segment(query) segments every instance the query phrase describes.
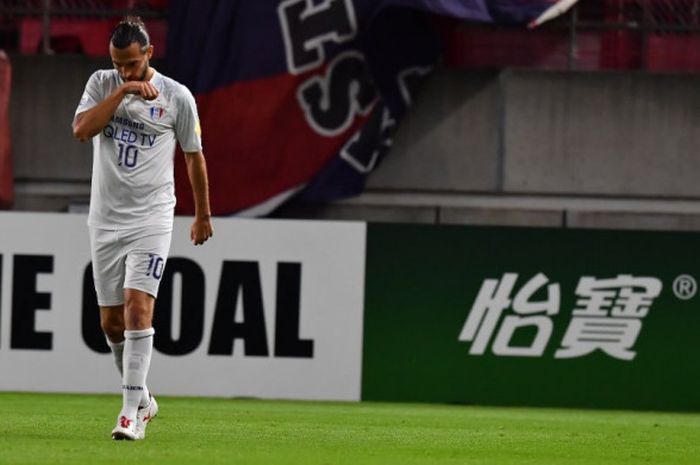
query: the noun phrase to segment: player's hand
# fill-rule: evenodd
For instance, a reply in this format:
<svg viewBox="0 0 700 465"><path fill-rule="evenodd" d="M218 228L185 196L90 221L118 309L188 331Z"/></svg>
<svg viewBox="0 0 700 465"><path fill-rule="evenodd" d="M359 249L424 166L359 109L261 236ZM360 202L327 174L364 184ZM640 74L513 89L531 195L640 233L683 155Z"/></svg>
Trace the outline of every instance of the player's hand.
<svg viewBox="0 0 700 465"><path fill-rule="evenodd" d="M158 97L159 93L158 89L154 85L147 81L127 81L122 85L123 89L126 94L133 94L141 96L144 100L153 100Z"/></svg>
<svg viewBox="0 0 700 465"><path fill-rule="evenodd" d="M196 216L191 228L191 239L194 245L200 245L207 241L211 237L213 236L213 228L209 217L205 218L196 218Z"/></svg>

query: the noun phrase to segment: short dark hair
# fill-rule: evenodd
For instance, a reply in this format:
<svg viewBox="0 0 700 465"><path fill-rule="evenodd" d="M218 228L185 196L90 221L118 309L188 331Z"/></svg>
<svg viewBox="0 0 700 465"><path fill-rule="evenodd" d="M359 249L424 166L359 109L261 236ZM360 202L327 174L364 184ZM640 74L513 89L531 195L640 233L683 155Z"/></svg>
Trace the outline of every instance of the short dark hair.
<svg viewBox="0 0 700 465"><path fill-rule="evenodd" d="M140 17L132 16L128 16L123 19L113 30L110 37L110 41L113 46L120 49L127 48L134 42L139 43L143 52L150 46L150 38L143 22Z"/></svg>

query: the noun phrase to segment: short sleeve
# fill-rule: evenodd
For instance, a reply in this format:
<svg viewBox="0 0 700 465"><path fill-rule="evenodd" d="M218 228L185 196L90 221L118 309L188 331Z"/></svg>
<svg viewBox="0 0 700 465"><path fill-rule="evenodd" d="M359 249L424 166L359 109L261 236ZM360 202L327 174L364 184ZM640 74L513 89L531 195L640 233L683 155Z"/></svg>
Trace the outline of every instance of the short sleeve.
<svg viewBox="0 0 700 465"><path fill-rule="evenodd" d="M77 115L92 108L105 99L102 93L102 87L101 82L102 80L100 71L95 71L90 77L86 85L83 93L75 113Z"/></svg>
<svg viewBox="0 0 700 465"><path fill-rule="evenodd" d="M181 148L185 152L197 152L202 150L201 129L195 99L189 90L184 86L180 86L181 91L178 96L178 105L177 120L175 126L176 136Z"/></svg>

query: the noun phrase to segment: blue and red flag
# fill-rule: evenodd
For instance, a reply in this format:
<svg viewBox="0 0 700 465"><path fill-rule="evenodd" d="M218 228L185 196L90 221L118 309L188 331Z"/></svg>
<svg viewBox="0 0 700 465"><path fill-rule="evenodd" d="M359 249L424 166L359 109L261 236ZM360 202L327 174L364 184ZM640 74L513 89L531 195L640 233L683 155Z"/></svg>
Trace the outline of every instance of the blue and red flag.
<svg viewBox="0 0 700 465"><path fill-rule="evenodd" d="M433 68L440 54L440 43L426 12L477 21L528 24L558 2L554 0L170 0L167 53L168 74L193 90L198 104L209 171L212 208L215 214L265 215L293 195L320 202L356 195L363 190L364 180L390 148L397 123L406 112L423 77ZM192 196L187 192L187 175L183 165L177 164L178 213L193 212Z"/></svg>

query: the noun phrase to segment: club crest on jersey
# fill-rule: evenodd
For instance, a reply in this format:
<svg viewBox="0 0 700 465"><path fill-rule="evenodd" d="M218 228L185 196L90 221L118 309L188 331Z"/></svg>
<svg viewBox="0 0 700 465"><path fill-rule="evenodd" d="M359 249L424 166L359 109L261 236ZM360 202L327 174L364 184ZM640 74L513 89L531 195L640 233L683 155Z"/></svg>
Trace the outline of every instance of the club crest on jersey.
<svg viewBox="0 0 700 465"><path fill-rule="evenodd" d="M164 116L165 112L165 109L161 107L158 106L154 106L150 108L150 115L152 120L156 121L160 119Z"/></svg>

